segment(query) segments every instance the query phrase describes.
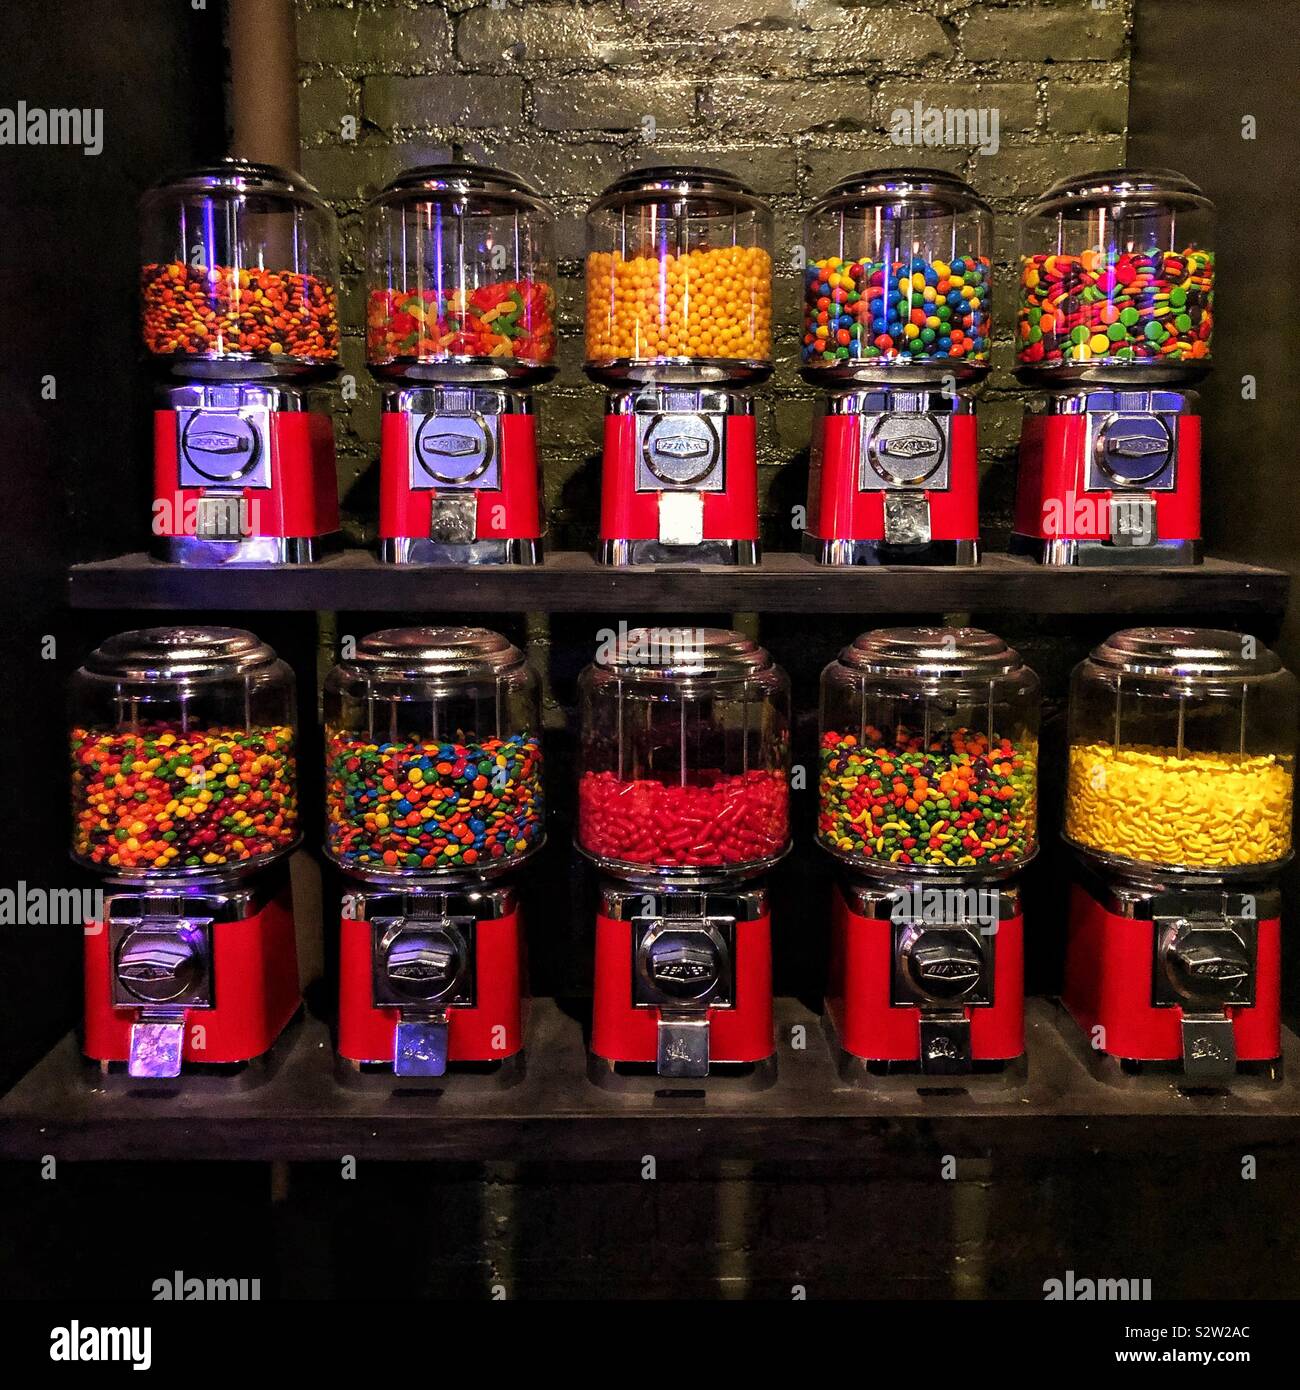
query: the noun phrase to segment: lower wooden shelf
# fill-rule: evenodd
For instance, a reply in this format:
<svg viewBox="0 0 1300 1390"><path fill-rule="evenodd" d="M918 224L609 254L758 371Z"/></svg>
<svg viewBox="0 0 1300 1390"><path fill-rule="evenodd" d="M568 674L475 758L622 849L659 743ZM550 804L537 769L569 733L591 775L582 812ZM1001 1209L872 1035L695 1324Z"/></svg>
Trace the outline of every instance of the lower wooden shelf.
<svg viewBox="0 0 1300 1390"><path fill-rule="evenodd" d="M551 999L535 1000L529 1025L525 1069L517 1085L502 1090L477 1077L452 1077L435 1093L348 1089L336 1081L329 1032L324 1021L307 1016L283 1039L281 1059L261 1086L227 1090L225 1081L160 1093L120 1084L98 1091L70 1033L0 1101L0 1156L17 1159L310 1161L422 1159L513 1162L583 1161L640 1163L644 1155L705 1165L726 1161L812 1161L861 1164L881 1172L950 1154L1043 1169L1088 1150L1167 1158L1171 1152L1206 1154L1300 1144L1300 1039L1285 1033L1285 1064L1291 1079L1272 1084L1251 1080L1189 1094L1167 1078L1123 1076L1092 1064L1067 1017L1049 1000L1030 1000L1027 1018L1029 1068L1026 1078L879 1078L862 1090L842 1082L818 1016L793 999L777 1000L778 1067L775 1083L760 1091L721 1076L697 1083L648 1083L634 1092L609 1092L588 1081L582 1022Z"/></svg>

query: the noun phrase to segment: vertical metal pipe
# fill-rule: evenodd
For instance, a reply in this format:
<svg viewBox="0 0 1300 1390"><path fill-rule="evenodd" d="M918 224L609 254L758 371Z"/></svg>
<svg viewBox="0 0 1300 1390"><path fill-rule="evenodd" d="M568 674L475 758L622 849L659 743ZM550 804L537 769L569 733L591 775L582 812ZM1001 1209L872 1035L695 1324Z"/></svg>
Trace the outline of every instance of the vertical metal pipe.
<svg viewBox="0 0 1300 1390"><path fill-rule="evenodd" d="M228 39L231 67L231 105L232 125L231 154L248 159L297 169L299 161L299 125L296 26L293 0L228 0Z"/></svg>

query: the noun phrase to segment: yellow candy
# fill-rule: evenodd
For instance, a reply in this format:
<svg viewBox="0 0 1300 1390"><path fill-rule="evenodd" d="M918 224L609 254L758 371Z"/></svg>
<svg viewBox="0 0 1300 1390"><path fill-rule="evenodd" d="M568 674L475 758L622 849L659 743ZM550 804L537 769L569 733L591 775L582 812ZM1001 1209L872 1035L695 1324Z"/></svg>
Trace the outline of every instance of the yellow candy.
<svg viewBox="0 0 1300 1390"><path fill-rule="evenodd" d="M1097 744L1070 748L1064 832L1075 844L1142 862L1201 868L1219 868L1276 862L1290 851L1294 770L1292 761L1268 755L1255 756L1223 753L1177 753L1174 749L1140 746L1117 749L1109 745Z"/></svg>

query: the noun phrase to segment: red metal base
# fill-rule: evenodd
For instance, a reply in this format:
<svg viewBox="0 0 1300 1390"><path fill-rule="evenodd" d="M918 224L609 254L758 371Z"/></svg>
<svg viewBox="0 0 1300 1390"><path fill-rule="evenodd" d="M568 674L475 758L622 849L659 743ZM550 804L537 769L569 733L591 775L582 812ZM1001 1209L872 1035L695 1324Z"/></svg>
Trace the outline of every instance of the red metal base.
<svg viewBox="0 0 1300 1390"><path fill-rule="evenodd" d="M1182 1008L1153 1005L1154 942L1152 922L1116 915L1082 884L1072 885L1063 1003L1098 1051L1126 1060L1177 1062L1182 1058ZM1271 918L1258 921L1255 1006L1225 1009L1231 1019L1238 1061L1268 1061L1280 1056L1280 919Z"/></svg>
<svg viewBox="0 0 1300 1390"><path fill-rule="evenodd" d="M890 920L866 918L854 912L841 889L834 892L830 979L825 1003L842 1048L851 1055L872 1062L920 1062L920 1008L892 1005L893 931ZM1010 1061L1024 1054L1023 917L1017 915L1000 921L995 945L993 1005L965 1008L964 1013L970 1024L972 1061Z"/></svg>
<svg viewBox="0 0 1300 1390"><path fill-rule="evenodd" d="M659 1010L633 1004L633 939L631 922L598 915L596 924L595 985L591 1047L594 1055L614 1063L655 1063L657 1056ZM734 1007L708 1010L711 1064L750 1064L770 1058L775 1050L772 1016L772 968L770 917L766 915L751 920L735 922L734 962Z"/></svg>
<svg viewBox="0 0 1300 1390"><path fill-rule="evenodd" d="M542 536L542 527L535 415L520 412L500 416L501 488L477 490L476 537L481 541L537 540ZM381 539L422 539L430 536L432 504L436 490L411 488L409 457L410 414L387 410L382 415L379 533Z"/></svg>
<svg viewBox="0 0 1300 1390"><path fill-rule="evenodd" d="M853 415L827 415L822 422L821 467L810 470L808 528L811 535L821 541L881 541L885 540L884 491L865 491L859 487L861 460L859 420ZM951 416L950 461L950 485L944 490L925 490L929 509L932 541L978 541L978 451L975 414Z"/></svg>
<svg viewBox="0 0 1300 1390"><path fill-rule="evenodd" d="M450 1063L500 1062L522 1051L528 1003L524 932L518 911L502 917L479 920L474 925L474 1007L452 1007L448 1012L448 1059ZM372 925L367 921L344 918L340 924L339 1054L350 1062L392 1064L399 1009L374 1006L372 971Z"/></svg>
<svg viewBox="0 0 1300 1390"><path fill-rule="evenodd" d="M251 916L214 924L212 972L214 1008L186 1010L182 1063L189 1064L226 1064L246 1062L266 1054L301 1004L291 894L286 875L284 886ZM128 1061L132 1025L140 1019L138 1009L113 1006L109 933L105 922L94 922L86 935L84 957L85 995L85 1055L103 1063Z"/></svg>
<svg viewBox="0 0 1300 1390"><path fill-rule="evenodd" d="M323 412L277 411L272 414L270 488L245 488L240 495L246 505L250 537L314 538L335 534L340 527L334 436L331 417ZM195 507L208 490L178 487L177 416L171 409L155 411L154 441L155 535L167 537L192 536Z"/></svg>
<svg viewBox="0 0 1300 1390"><path fill-rule="evenodd" d="M636 420L632 414L607 414L605 418L600 533L601 542L653 541L659 538L659 492L636 490L637 455ZM753 415L728 415L725 426L725 491L703 493L703 541L757 541L759 536L756 435L756 423Z"/></svg>
<svg viewBox="0 0 1300 1390"><path fill-rule="evenodd" d="M1109 490L1087 491L1087 421L1083 415L1036 414L1025 416L1021 434L1014 532L1019 536L1045 541L1108 541L1110 537L1110 502L1115 493ZM1174 490L1154 492L1157 536L1162 543L1201 539L1200 417L1188 414L1179 420Z"/></svg>

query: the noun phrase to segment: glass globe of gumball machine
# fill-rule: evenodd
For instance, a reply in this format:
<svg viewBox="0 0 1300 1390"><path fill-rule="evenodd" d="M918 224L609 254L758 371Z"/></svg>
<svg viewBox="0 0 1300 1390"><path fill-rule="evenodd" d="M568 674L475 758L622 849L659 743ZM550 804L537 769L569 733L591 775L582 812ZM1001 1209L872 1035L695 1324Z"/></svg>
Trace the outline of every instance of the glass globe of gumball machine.
<svg viewBox="0 0 1300 1390"><path fill-rule="evenodd" d="M989 371L991 210L973 188L943 170L889 169L859 173L833 187L808 213L804 225L805 272L801 375L829 393L814 428L804 549L822 564L977 563L979 542L977 437L973 389Z"/></svg>
<svg viewBox="0 0 1300 1390"><path fill-rule="evenodd" d="M420 167L400 175L373 200L367 211L368 274L367 351L370 368L382 385L380 557L398 563L541 563L543 529L532 386L553 376L556 367L554 216L538 192L522 178L499 169L463 163Z"/></svg>
<svg viewBox="0 0 1300 1390"><path fill-rule="evenodd" d="M756 439L752 386L771 375L772 217L766 205L738 179L718 169L649 168L633 171L612 184L587 213L585 372L608 390L603 451L600 559L607 564L753 564L759 559Z"/></svg>
<svg viewBox="0 0 1300 1390"><path fill-rule="evenodd" d="M545 839L539 682L520 651L503 636L481 628L411 628L380 631L358 642L355 656L335 667L325 682L327 853L345 876L340 945L339 1053L348 1072L437 1078L459 1064L497 1063L502 1081L523 1049L526 993L524 938L516 885L519 870L541 847Z"/></svg>
<svg viewBox="0 0 1300 1390"><path fill-rule="evenodd" d="M901 628L864 633L823 670L821 682L818 842L841 866L834 904L827 1014L846 1076L894 1070L951 1073L999 1070L1024 1055L1023 924L1018 878L1037 851L1037 749L1040 682L1016 652L993 634L970 628Z"/></svg>
<svg viewBox="0 0 1300 1390"><path fill-rule="evenodd" d="M714 629L641 629L626 632L583 671L579 684L581 740L577 846L600 870L590 1074L601 1084L652 1064L660 1077L700 1077L724 1063L742 1066L762 1080L774 1064L770 921L764 875L789 848L789 698L787 677L764 650L739 633Z"/></svg>
<svg viewBox="0 0 1300 1390"><path fill-rule="evenodd" d="M335 373L339 358L337 230L333 213L299 175L277 167L230 159L168 179L146 193L141 202L141 320L143 343L160 381L154 433L154 549L161 558L196 565L312 562L341 543L332 420L315 399L316 388Z"/></svg>
<svg viewBox="0 0 1300 1390"><path fill-rule="evenodd" d="M1214 207L1193 182L1169 170L1121 169L1060 180L1032 206L1022 222L1020 292L1017 331L1017 375L1024 384L1049 392L1044 410L1026 415L1022 429L1012 551L1055 565L1187 565L1201 562L1200 427L1194 386L1211 368L1214 273Z"/></svg>
<svg viewBox="0 0 1300 1390"><path fill-rule="evenodd" d="M72 857L105 879L104 913L85 934L85 1052L107 1074L124 1068L132 1078L171 1078L208 1066L245 1063L264 1057L297 1010L300 996L287 858L299 839L294 742L294 678L288 666L251 633L229 628L172 627L126 632L109 639L89 656L71 682Z"/></svg>
<svg viewBox="0 0 1300 1390"><path fill-rule="evenodd" d="M1229 1076L1238 1071L1273 1073L1280 1067L1280 871L1291 856L1298 699L1296 678L1255 638L1217 629L1142 628L1119 632L1095 649L1072 673L1064 836L1075 852L1080 873L1072 890L1063 1002L1097 1049L1132 1071L1153 1064L1181 1069L1191 1078Z"/></svg>

